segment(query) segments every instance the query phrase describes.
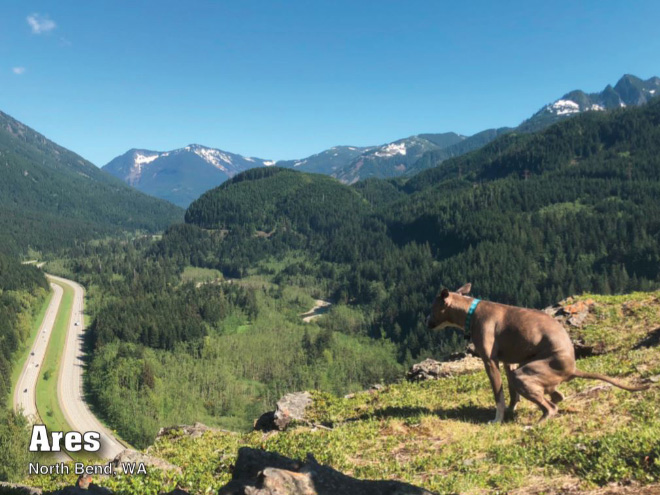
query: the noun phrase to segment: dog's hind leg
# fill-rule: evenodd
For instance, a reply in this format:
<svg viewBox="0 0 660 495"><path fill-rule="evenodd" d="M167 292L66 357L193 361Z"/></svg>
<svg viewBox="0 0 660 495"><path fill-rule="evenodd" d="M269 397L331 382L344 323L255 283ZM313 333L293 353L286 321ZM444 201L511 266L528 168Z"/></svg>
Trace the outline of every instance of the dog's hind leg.
<svg viewBox="0 0 660 495"><path fill-rule="evenodd" d="M504 363L504 367L506 374L508 383L508 387L510 395L510 402L508 408L508 412L513 413L514 412L520 399L520 395L514 384L514 379L512 365Z"/></svg>
<svg viewBox="0 0 660 495"><path fill-rule="evenodd" d="M555 389L549 391L549 393L551 400L554 404L558 404L560 402L564 400L564 395L560 392Z"/></svg>
<svg viewBox="0 0 660 495"><path fill-rule="evenodd" d="M556 404L546 399L544 395L546 388L545 383L550 380L554 382L554 376L547 376L551 373L545 360L539 360L524 365L512 372L515 386L520 394L537 405L543 413L541 422L555 415L558 409Z"/></svg>

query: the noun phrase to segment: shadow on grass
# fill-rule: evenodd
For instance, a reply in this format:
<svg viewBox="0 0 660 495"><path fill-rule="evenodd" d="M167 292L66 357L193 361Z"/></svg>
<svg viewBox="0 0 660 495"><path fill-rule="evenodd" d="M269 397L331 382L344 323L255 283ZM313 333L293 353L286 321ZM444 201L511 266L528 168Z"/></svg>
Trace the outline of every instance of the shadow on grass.
<svg viewBox="0 0 660 495"><path fill-rule="evenodd" d="M647 336L637 343L633 349L638 350L636 349L655 347L660 345L660 327L648 333Z"/></svg>
<svg viewBox="0 0 660 495"><path fill-rule="evenodd" d="M387 418L393 418L404 419L422 415L434 415L441 419L456 420L472 423L487 423L493 418L494 412L494 408L490 408L470 405L462 405L454 408L444 408L432 409L421 407L405 407L393 406L375 410L374 412L362 414L362 415L348 419L347 422L357 421L374 418L384 419Z"/></svg>

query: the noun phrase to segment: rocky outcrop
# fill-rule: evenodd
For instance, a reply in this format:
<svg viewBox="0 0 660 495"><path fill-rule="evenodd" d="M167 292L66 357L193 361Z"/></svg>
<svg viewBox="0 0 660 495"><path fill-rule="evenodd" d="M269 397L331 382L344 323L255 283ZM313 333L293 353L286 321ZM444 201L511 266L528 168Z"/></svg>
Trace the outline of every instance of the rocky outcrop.
<svg viewBox="0 0 660 495"><path fill-rule="evenodd" d="M289 393L282 397L277 403L275 411L265 413L254 423L254 429L260 431L285 430L292 422L299 421L305 422L305 412L308 406L312 404L312 398L309 392Z"/></svg>
<svg viewBox="0 0 660 495"><path fill-rule="evenodd" d="M566 327L581 328L589 319L590 315L592 315L596 306L595 300L591 299L582 300L574 302L573 298L569 298L551 307L546 307L543 311L554 318ZM604 351L586 344L583 340L572 335L570 336L574 347L576 358L582 358L600 354Z"/></svg>
<svg viewBox="0 0 660 495"><path fill-rule="evenodd" d="M596 305L595 301L592 299L580 300L575 302L570 298L566 300L557 304L557 305L545 308L543 311L559 321L563 324L578 328L583 326L589 316L593 311Z"/></svg>
<svg viewBox="0 0 660 495"><path fill-rule="evenodd" d="M441 362L429 358L412 366L406 375L406 379L411 382L419 382L428 380L432 380L470 373L483 369L483 363L481 359L466 354L463 358L452 361Z"/></svg>
<svg viewBox="0 0 660 495"><path fill-rule="evenodd" d="M241 448L234 468L231 482L219 490L218 495L417 495L433 495L432 493L412 485L395 481L385 481L359 480L343 474L327 466L320 465L310 454L304 462L291 459L275 453L249 448Z"/></svg>
<svg viewBox="0 0 660 495"><path fill-rule="evenodd" d="M179 425L160 428L156 436L156 441L162 437L168 437L173 435L190 437L191 438L198 438L207 432L212 432L235 433L227 430L209 427L199 422L197 422L192 425Z"/></svg>

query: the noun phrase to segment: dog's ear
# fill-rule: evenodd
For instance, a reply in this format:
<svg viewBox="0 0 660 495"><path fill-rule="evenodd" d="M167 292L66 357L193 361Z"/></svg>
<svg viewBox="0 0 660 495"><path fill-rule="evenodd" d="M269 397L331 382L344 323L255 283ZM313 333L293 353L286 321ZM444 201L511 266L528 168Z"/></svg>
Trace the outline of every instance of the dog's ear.
<svg viewBox="0 0 660 495"><path fill-rule="evenodd" d="M449 291L447 288L443 288L439 295L439 299L440 297L443 301L446 300L449 295Z"/></svg>
<svg viewBox="0 0 660 495"><path fill-rule="evenodd" d="M465 295L469 294L471 290L471 283L467 283L461 287L456 291L458 294Z"/></svg>

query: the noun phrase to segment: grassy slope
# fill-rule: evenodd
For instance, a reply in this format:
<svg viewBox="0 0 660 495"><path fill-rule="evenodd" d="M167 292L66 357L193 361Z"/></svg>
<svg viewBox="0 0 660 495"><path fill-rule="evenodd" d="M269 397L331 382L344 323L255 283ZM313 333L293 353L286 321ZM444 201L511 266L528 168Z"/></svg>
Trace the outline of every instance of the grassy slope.
<svg viewBox="0 0 660 495"><path fill-rule="evenodd" d="M660 390L656 385L649 391L632 394L590 380L576 380L560 387L568 398L560 406L560 414L545 424L529 429L539 417L533 404L523 400L514 421L497 427L487 423L494 415L493 401L485 372L473 373L421 384L398 383L375 393L361 393L347 400L317 393L313 414L316 421L334 425L332 430L312 430L302 427L277 434L248 433L244 435L214 432L197 439L173 436L160 439L150 452L182 467L184 475L169 477L153 470L146 479L139 477L104 480L100 483L126 493L144 493L169 490L177 485L197 493L221 486L230 478L229 468L240 445L254 446L301 459L310 451L319 461L359 478L401 479L441 493L483 494L507 491L513 493L554 493L562 487L578 487L585 490L612 482L649 484L660 482ZM602 372L634 382L660 374L660 351L657 340L660 329L660 292L594 298L598 308L580 334L588 343L604 342L607 353L578 361L581 370ZM28 480L32 484L52 486L64 479L40 477ZM637 346L644 341L651 347Z"/></svg>
<svg viewBox="0 0 660 495"><path fill-rule="evenodd" d="M7 405L11 410L13 407L13 394L24 365L29 356L30 350L38 333L39 329L51 300L53 295L50 291L44 299L42 306L34 319L30 335L23 345L23 347L20 351L16 353L17 358L13 365L11 382L12 384L10 395L7 401Z"/></svg>

